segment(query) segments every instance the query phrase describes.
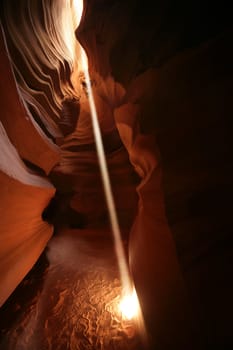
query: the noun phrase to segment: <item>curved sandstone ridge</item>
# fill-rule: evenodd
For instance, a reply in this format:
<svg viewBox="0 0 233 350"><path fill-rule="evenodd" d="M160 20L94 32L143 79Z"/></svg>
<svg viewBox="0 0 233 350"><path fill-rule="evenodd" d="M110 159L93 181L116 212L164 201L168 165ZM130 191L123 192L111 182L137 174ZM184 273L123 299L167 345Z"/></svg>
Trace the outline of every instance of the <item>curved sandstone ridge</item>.
<svg viewBox="0 0 233 350"><path fill-rule="evenodd" d="M1 123L0 126L0 142L2 154L0 160L1 201L0 206L1 224L0 247L0 282L1 286L0 299L0 305L2 305L18 284L29 271L36 261L50 238L52 234L52 227L43 221L41 215L43 210L55 193L55 189L49 181L31 172L24 164L20 158L16 150L10 142Z"/></svg>
<svg viewBox="0 0 233 350"><path fill-rule="evenodd" d="M0 85L1 91L0 102L1 114L0 119L12 143L14 144L22 158L29 161L42 169L48 174L53 167L59 160L59 149L54 144L51 139L48 138L30 115L25 104L25 102L20 93L15 80L3 31L1 26L0 41L0 60L1 78Z"/></svg>

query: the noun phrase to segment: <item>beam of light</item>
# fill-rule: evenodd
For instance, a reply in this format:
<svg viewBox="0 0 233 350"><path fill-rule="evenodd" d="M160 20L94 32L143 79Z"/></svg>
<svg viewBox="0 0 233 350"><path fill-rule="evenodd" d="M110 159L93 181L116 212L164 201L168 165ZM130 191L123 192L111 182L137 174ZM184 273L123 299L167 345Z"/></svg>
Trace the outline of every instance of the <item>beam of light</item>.
<svg viewBox="0 0 233 350"><path fill-rule="evenodd" d="M122 298L119 304L119 309L124 318L130 320L134 318L137 322L143 343L147 347L148 342L146 329L144 320L137 294L130 276L124 249L121 237L121 234L111 185L109 175L100 128L96 108L92 91L91 82L88 69L88 60L85 52L82 48L81 53L81 59L83 71L85 78L86 86L90 108L91 117L92 119L93 129L100 169L109 216L114 240L114 244L120 275L121 281L123 288Z"/></svg>
<svg viewBox="0 0 233 350"><path fill-rule="evenodd" d="M88 69L88 64L87 57L83 49L81 52L81 59L83 71L85 78L86 86L90 108L90 112L92 120L94 136L96 145L97 154L99 162L100 169L106 200L108 210L109 214L111 227L114 239L115 247L116 254L120 272L122 284L126 291L126 293L130 293L131 289L131 283L123 245L117 215L109 176L102 138L95 104Z"/></svg>
<svg viewBox="0 0 233 350"><path fill-rule="evenodd" d="M119 309L123 316L124 317L129 320L134 318L138 323L143 341L147 345L147 335L144 321L139 302L136 291L131 280L121 236L120 228L115 205L107 164L98 118L97 112L92 90L88 67L88 59L84 49L80 46L80 58L76 58L81 64L81 68L84 74L88 99L89 103L95 141L100 170L107 206L114 240L114 244L123 291L122 299L119 304ZM83 9L83 0L73 0L74 10L77 8L78 10ZM80 22L81 16L79 20Z"/></svg>
<svg viewBox="0 0 233 350"><path fill-rule="evenodd" d="M123 286L126 294L130 294L132 287L132 283L131 283L123 245L121 237L120 229L115 206L107 165L104 149L97 113L92 90L88 67L88 59L86 54L83 48L81 46L80 51L80 59L81 67L85 77L86 88L90 109L91 118L92 122L97 154L99 162L100 169L106 200L108 210L109 214L111 227L114 239L115 247L116 254L120 272L121 280ZM83 10L83 0L73 0L73 11L79 10L77 11Z"/></svg>

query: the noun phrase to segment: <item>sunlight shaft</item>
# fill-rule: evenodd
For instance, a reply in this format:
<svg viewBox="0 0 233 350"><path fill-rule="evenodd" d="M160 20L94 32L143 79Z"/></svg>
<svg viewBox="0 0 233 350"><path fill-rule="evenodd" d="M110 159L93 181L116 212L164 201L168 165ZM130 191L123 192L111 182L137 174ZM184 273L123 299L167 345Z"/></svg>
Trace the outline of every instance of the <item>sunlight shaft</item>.
<svg viewBox="0 0 233 350"><path fill-rule="evenodd" d="M86 85L90 108L90 112L92 120L94 136L96 145L97 154L99 162L100 169L106 200L108 210L109 214L111 227L114 239L115 247L116 254L120 272L122 284L124 289L126 293L129 293L132 288L130 279L123 245L115 206L107 165L104 149L98 118L95 104L89 76L87 59L86 55L84 51L82 51L82 67L84 72Z"/></svg>
<svg viewBox="0 0 233 350"><path fill-rule="evenodd" d="M134 318L137 322L141 333L142 339L146 345L147 341L147 334L144 321L136 291L131 278L130 277L129 269L121 235L112 189L107 164L104 148L99 122L90 79L88 65L88 59L84 49L80 46L80 58L78 59L81 64L81 69L84 74L88 99L90 108L90 112L93 128L94 137L95 141L100 170L107 207L109 215L111 228L114 240L114 245L123 290L122 297L119 308L123 316L128 319Z"/></svg>

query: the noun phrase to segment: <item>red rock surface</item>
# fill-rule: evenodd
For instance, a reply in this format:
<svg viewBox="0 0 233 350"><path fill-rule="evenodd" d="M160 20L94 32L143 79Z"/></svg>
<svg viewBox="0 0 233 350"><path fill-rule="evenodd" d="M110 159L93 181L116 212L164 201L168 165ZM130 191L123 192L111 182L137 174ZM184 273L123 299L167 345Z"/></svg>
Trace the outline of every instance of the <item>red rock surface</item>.
<svg viewBox="0 0 233 350"><path fill-rule="evenodd" d="M233 344L231 331L232 305L232 249L231 221L232 203L232 127L230 122L232 113L232 32L228 14L223 18L227 8L203 3L201 12L197 2L158 2L156 14L148 6L141 7L138 1L88 1L84 18L76 34L87 51L94 94L107 152L107 158L120 219L126 228L125 237L129 237L130 265L142 304L147 326L152 338L152 349L180 349L226 347ZM85 85L80 76L73 71L80 97L80 114L76 130L62 140L58 140L61 147L61 159L50 177L60 192L68 197L68 205L79 214L84 214L88 226L107 226L107 214L99 174ZM197 345L199 336L191 330L195 318L200 329L202 344ZM135 178L133 167L141 179ZM198 315L193 316L189 305Z"/></svg>

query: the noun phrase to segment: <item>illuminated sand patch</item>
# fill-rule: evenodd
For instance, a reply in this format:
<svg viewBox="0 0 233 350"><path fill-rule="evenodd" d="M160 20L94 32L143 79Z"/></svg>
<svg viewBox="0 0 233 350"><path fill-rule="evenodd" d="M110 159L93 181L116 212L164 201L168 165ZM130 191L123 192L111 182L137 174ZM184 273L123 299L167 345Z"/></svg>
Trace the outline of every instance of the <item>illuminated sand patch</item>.
<svg viewBox="0 0 233 350"><path fill-rule="evenodd" d="M138 331L134 321L124 318L119 308L122 289L117 263L109 233L103 234L103 231L73 230L64 232L58 236L54 237L49 244L47 255L49 261L49 265L44 273L43 285L32 301L28 301L27 306L23 306L21 315L15 321L13 326L2 339L4 343L0 343L0 347L4 345L6 349L11 350L19 349L26 350L30 349L37 350L45 349L70 350L135 350L142 349ZM26 288L30 288L30 280Z"/></svg>

